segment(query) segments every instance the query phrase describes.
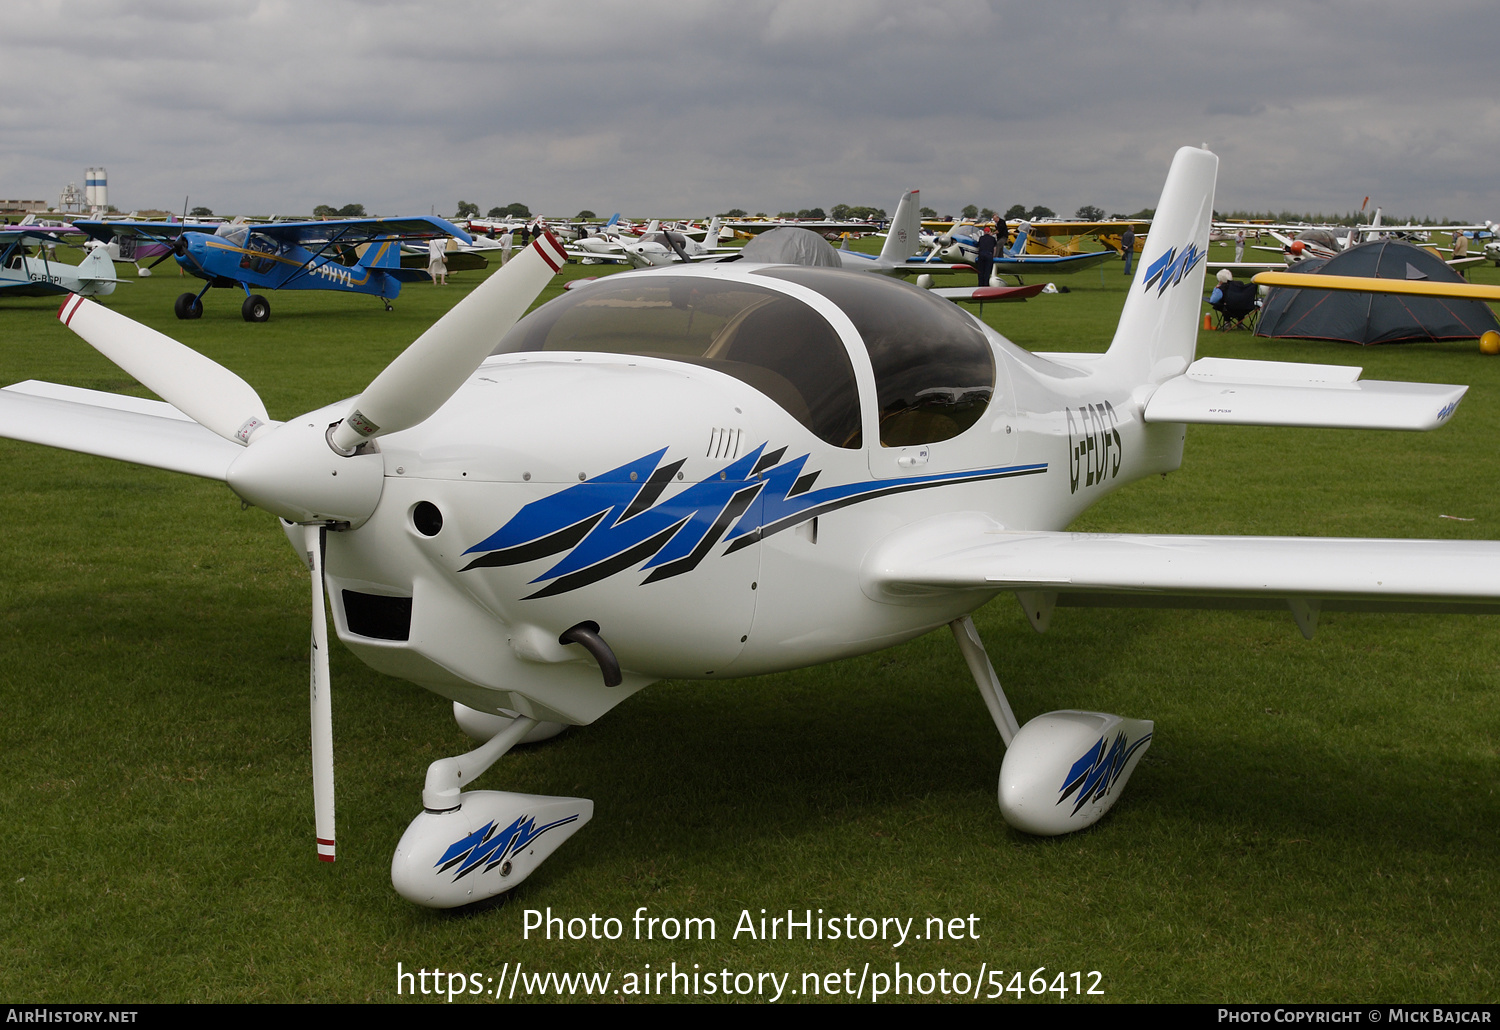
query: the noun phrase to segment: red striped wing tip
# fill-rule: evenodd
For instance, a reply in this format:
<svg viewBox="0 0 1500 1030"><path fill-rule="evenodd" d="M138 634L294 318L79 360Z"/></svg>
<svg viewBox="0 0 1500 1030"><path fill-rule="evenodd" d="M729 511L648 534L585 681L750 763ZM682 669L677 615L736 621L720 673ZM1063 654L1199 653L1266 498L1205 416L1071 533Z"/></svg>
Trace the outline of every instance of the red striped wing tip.
<svg viewBox="0 0 1500 1030"><path fill-rule="evenodd" d="M78 308L85 299L76 294L71 294L64 301L59 309L58 316L60 321L67 325Z"/></svg>
<svg viewBox="0 0 1500 1030"><path fill-rule="evenodd" d="M566 253L563 247L549 229L533 242L532 246L547 263L553 272L557 272L566 262Z"/></svg>

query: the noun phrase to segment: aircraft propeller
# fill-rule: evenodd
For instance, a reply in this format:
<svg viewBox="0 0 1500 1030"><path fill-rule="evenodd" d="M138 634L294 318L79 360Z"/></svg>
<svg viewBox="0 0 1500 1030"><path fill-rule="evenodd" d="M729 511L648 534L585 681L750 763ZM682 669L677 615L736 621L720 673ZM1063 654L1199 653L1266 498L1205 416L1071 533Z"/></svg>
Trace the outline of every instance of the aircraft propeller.
<svg viewBox="0 0 1500 1030"><path fill-rule="evenodd" d="M179 235L172 243L169 248L146 268L148 272L169 258L185 256L188 251L188 244L184 237Z"/></svg>
<svg viewBox="0 0 1500 1030"><path fill-rule="evenodd" d="M667 230L663 230L662 235L667 244L677 255L683 263L691 263L691 260L679 242L673 237L673 233Z"/></svg>
<svg viewBox="0 0 1500 1030"><path fill-rule="evenodd" d="M304 555L311 574L312 604L310 696L316 830L320 860L334 859L334 818L332 732L323 556L328 526L357 528L372 516L382 493L384 465L372 443L379 436L416 426L435 412L459 389L489 353L494 343L521 317L566 260L563 247L548 231L495 273L399 354L350 405L347 416L329 426L319 411L282 423L271 420L257 391L234 372L160 332L74 294L63 306L59 318L82 338L148 388L212 432L246 448L229 467L227 482L241 498L304 528Z"/></svg>

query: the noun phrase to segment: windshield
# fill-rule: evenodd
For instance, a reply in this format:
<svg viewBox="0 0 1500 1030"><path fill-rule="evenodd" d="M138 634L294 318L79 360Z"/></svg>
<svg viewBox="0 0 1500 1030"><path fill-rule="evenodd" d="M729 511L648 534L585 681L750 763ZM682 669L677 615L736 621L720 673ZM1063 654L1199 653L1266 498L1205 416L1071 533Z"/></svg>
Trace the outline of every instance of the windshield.
<svg viewBox="0 0 1500 1030"><path fill-rule="evenodd" d="M765 287L691 276L622 274L604 279L555 299L519 321L492 351L494 355L535 351L579 351L635 355L687 362L729 374L769 397L825 442L842 447L861 447L858 393L848 355L837 333L821 315L802 302Z"/></svg>

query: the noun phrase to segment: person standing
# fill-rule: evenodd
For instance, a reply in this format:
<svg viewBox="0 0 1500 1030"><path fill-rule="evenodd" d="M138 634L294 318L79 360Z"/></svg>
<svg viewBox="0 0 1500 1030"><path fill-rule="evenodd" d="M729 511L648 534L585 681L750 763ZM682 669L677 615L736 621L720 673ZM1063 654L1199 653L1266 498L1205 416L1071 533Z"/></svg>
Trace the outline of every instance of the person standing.
<svg viewBox="0 0 1500 1030"><path fill-rule="evenodd" d="M508 227L499 240L501 251L501 264L502 268L510 258L514 241L513 232Z"/></svg>
<svg viewBox="0 0 1500 1030"><path fill-rule="evenodd" d="M1008 253L1010 246L1008 223L1003 217L997 216L995 223L996 250L998 256L1005 257Z"/></svg>
<svg viewBox="0 0 1500 1030"><path fill-rule="evenodd" d="M1124 275L1128 276L1132 275L1132 264L1135 251L1136 236L1132 225L1127 224L1121 236L1122 255L1124 259Z"/></svg>
<svg viewBox="0 0 1500 1030"><path fill-rule="evenodd" d="M435 238L429 241L429 260L428 271L435 285L446 285L447 266L445 258L446 242L440 238Z"/></svg>
<svg viewBox="0 0 1500 1030"><path fill-rule="evenodd" d="M1244 229L1236 231L1235 240L1235 255L1234 259L1236 263L1242 263L1246 239Z"/></svg>
<svg viewBox="0 0 1500 1030"><path fill-rule="evenodd" d="M1452 257L1455 261L1467 257L1468 251L1468 236L1460 230L1453 233ZM1467 278L1466 270L1461 268L1456 270L1460 276Z"/></svg>
<svg viewBox="0 0 1500 1030"><path fill-rule="evenodd" d="M987 228L977 242L978 257L976 263L976 269L978 276L978 286L983 287L991 286L991 275L993 267L997 243L996 238Z"/></svg>

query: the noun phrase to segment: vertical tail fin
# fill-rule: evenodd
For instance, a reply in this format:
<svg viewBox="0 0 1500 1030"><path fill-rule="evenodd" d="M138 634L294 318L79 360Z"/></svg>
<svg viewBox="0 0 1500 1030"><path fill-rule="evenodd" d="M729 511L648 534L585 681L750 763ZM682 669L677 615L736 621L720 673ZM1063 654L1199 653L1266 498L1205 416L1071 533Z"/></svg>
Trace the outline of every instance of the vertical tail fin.
<svg viewBox="0 0 1500 1030"><path fill-rule="evenodd" d="M1184 146L1174 157L1106 362L1110 369L1142 383L1158 383L1185 370L1194 358L1202 299L1202 274L1212 217L1218 158L1207 150Z"/></svg>
<svg viewBox="0 0 1500 1030"><path fill-rule="evenodd" d="M360 264L368 268L400 268L401 250L399 240L388 238L380 238L358 248Z"/></svg>
<svg viewBox="0 0 1500 1030"><path fill-rule="evenodd" d="M78 295L88 297L109 295L115 290L118 280L112 260L106 247L99 246L86 256L76 270L79 281Z"/></svg>
<svg viewBox="0 0 1500 1030"><path fill-rule="evenodd" d="M1031 223L1027 220L1023 219L1018 225L1015 238L1005 256L1014 257L1024 255L1032 228Z"/></svg>
<svg viewBox="0 0 1500 1030"><path fill-rule="evenodd" d="M911 190L901 196L880 254L882 260L900 263L921 249L920 234L920 190Z"/></svg>

